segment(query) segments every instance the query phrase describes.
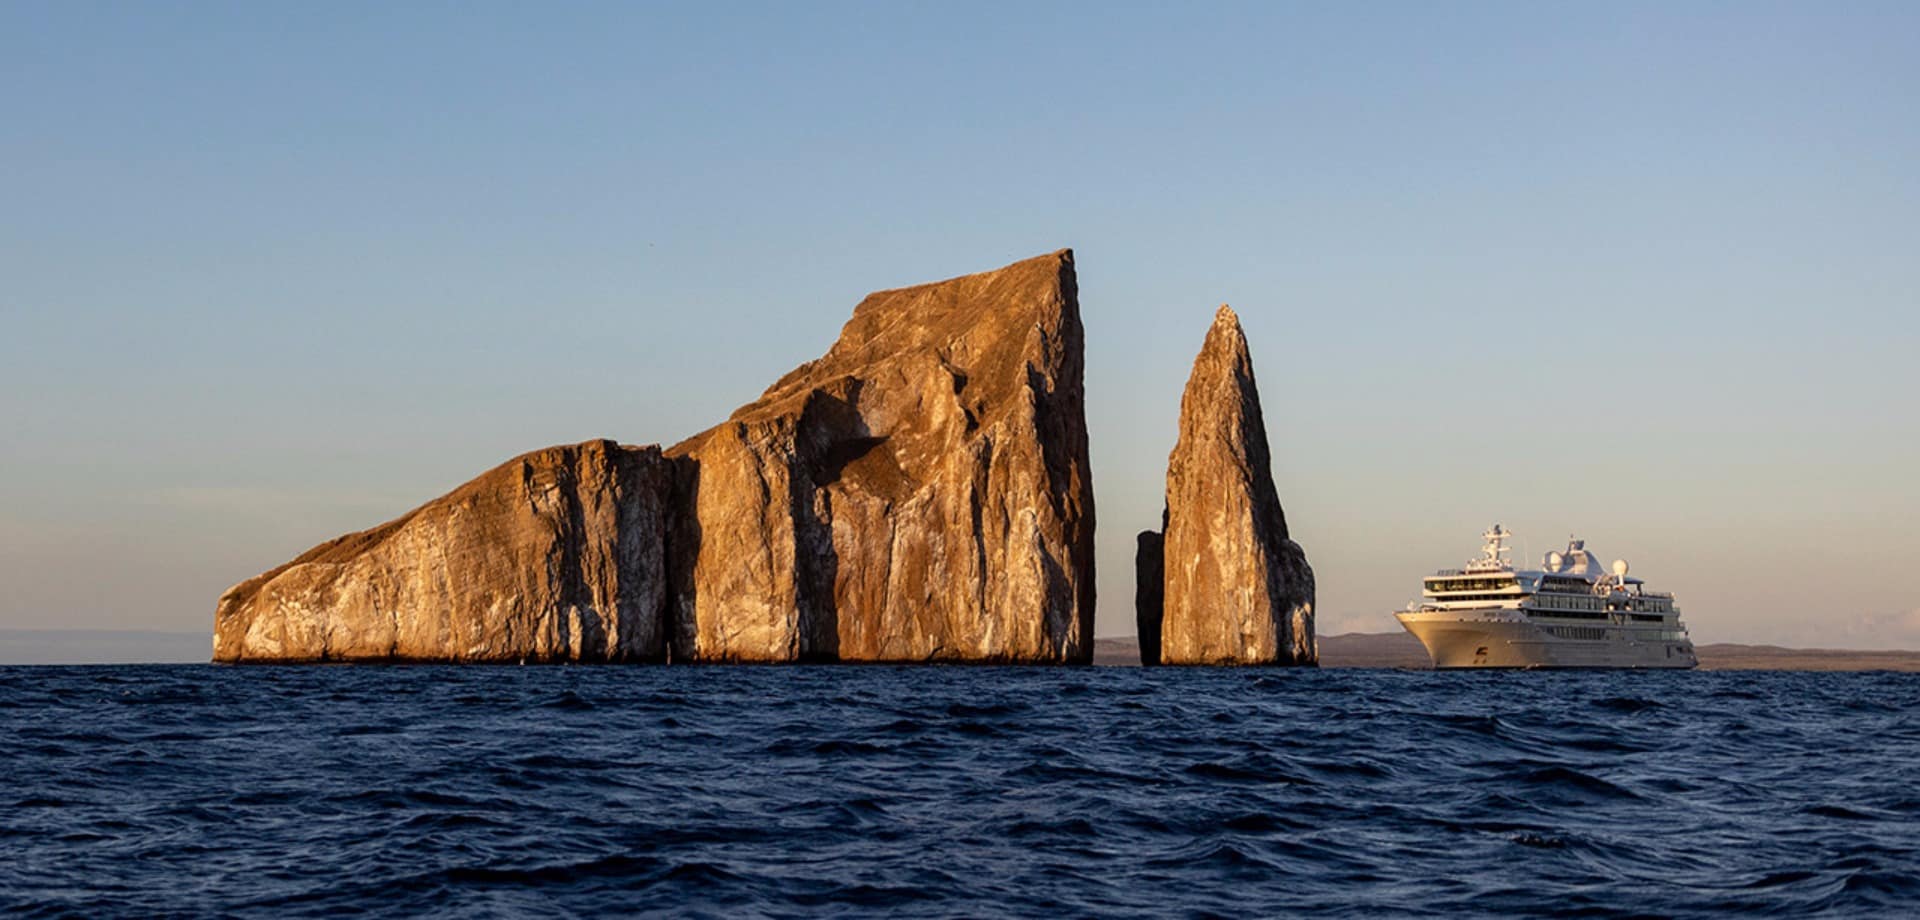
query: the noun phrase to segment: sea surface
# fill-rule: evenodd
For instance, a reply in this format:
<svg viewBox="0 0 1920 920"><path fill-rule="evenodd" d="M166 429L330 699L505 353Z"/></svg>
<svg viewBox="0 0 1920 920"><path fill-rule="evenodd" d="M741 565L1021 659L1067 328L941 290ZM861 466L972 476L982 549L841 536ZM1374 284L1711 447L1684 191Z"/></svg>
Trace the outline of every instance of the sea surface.
<svg viewBox="0 0 1920 920"><path fill-rule="evenodd" d="M0 668L0 910L34 916L596 915L775 916L1210 916L1420 914L1911 916L1920 904L1920 674L1779 672L1589 673L825 667L320 667L113 666Z"/></svg>

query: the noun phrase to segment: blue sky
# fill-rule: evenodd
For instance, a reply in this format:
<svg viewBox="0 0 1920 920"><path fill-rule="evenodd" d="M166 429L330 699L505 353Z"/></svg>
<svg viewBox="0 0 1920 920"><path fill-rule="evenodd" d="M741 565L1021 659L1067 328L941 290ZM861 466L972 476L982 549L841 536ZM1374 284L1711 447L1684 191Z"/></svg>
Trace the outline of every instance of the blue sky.
<svg viewBox="0 0 1920 920"><path fill-rule="evenodd" d="M1920 592L1904 574L1919 553L1920 347L1920 8L1910 4L686 4L0 4L0 486L0 628L207 629L220 591L326 538L384 520L525 449L594 437L669 443L708 425L826 346L864 292L990 268L1068 245L1079 255L1100 537L1100 633L1130 634L1132 533L1156 522L1181 385L1216 304L1233 303L1254 346L1283 501L1320 577L1322 631L1385 630L1426 571L1465 560L1494 519L1516 529L1536 557L1574 531L1679 597L1698 640L1920 648Z"/></svg>

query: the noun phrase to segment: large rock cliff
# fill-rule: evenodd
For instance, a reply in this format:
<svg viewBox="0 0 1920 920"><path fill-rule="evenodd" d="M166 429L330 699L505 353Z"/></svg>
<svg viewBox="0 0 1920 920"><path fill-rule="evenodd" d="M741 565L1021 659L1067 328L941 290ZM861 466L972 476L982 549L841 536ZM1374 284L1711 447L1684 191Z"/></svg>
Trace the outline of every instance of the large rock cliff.
<svg viewBox="0 0 1920 920"><path fill-rule="evenodd" d="M1152 531L1142 535L1139 564L1143 586L1153 565L1162 567L1157 637L1160 664L1260 664L1311 665L1318 661L1313 629L1314 579L1302 548L1291 540L1271 472L1269 447L1248 345L1235 313L1224 305L1218 311L1195 363L1182 399L1178 440L1169 460L1163 542L1157 559L1148 552ZM1137 600L1143 638L1154 618L1154 601L1144 588Z"/></svg>
<svg viewBox="0 0 1920 920"><path fill-rule="evenodd" d="M1092 652L1094 514L1082 391L1083 344L1072 255L1065 250L990 272L868 296L827 354L792 371L722 424L665 451L598 442L528 454L387 525L335 540L227 592L216 613L215 660L538 660L1087 662Z"/></svg>
<svg viewBox="0 0 1920 920"><path fill-rule="evenodd" d="M676 660L781 660L1078 662L1090 660L1092 647L1094 511L1083 408L1083 338L1071 252L1063 251L981 274L870 295L857 308L828 354L791 372L721 425L671 449L696 467L691 516L698 538L681 544L673 652Z"/></svg>

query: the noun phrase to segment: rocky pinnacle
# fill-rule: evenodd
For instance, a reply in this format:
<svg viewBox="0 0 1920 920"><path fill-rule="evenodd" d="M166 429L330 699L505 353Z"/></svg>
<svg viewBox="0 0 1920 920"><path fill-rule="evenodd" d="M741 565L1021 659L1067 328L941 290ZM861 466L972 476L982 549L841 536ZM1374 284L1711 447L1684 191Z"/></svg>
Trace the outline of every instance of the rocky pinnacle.
<svg viewBox="0 0 1920 920"><path fill-rule="evenodd" d="M1149 559L1149 535L1142 534L1140 565L1163 567L1157 634L1160 664L1251 664L1312 665L1318 661L1313 629L1314 579L1302 548L1291 539L1272 476L1268 441L1248 345L1236 314L1224 304L1218 311L1195 363L1182 399L1178 441L1169 459L1163 541L1159 559ZM1143 588L1138 602L1144 658L1154 605Z"/></svg>

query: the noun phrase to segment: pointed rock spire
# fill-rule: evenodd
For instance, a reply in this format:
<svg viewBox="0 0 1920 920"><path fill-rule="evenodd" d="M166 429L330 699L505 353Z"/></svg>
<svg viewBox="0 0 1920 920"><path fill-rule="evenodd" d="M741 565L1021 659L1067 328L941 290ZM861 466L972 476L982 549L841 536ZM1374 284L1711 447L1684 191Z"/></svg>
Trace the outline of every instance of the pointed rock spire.
<svg viewBox="0 0 1920 920"><path fill-rule="evenodd" d="M1303 550L1291 539L1272 476L1269 447L1248 345L1236 314L1223 304L1214 318L1183 395L1178 442L1169 459L1163 545L1159 561L1164 570L1158 630L1158 664L1316 664L1318 656L1313 631L1314 579ZM1143 595L1139 605L1142 637L1147 636L1152 604ZM1140 558L1148 566L1147 540L1143 534Z"/></svg>

